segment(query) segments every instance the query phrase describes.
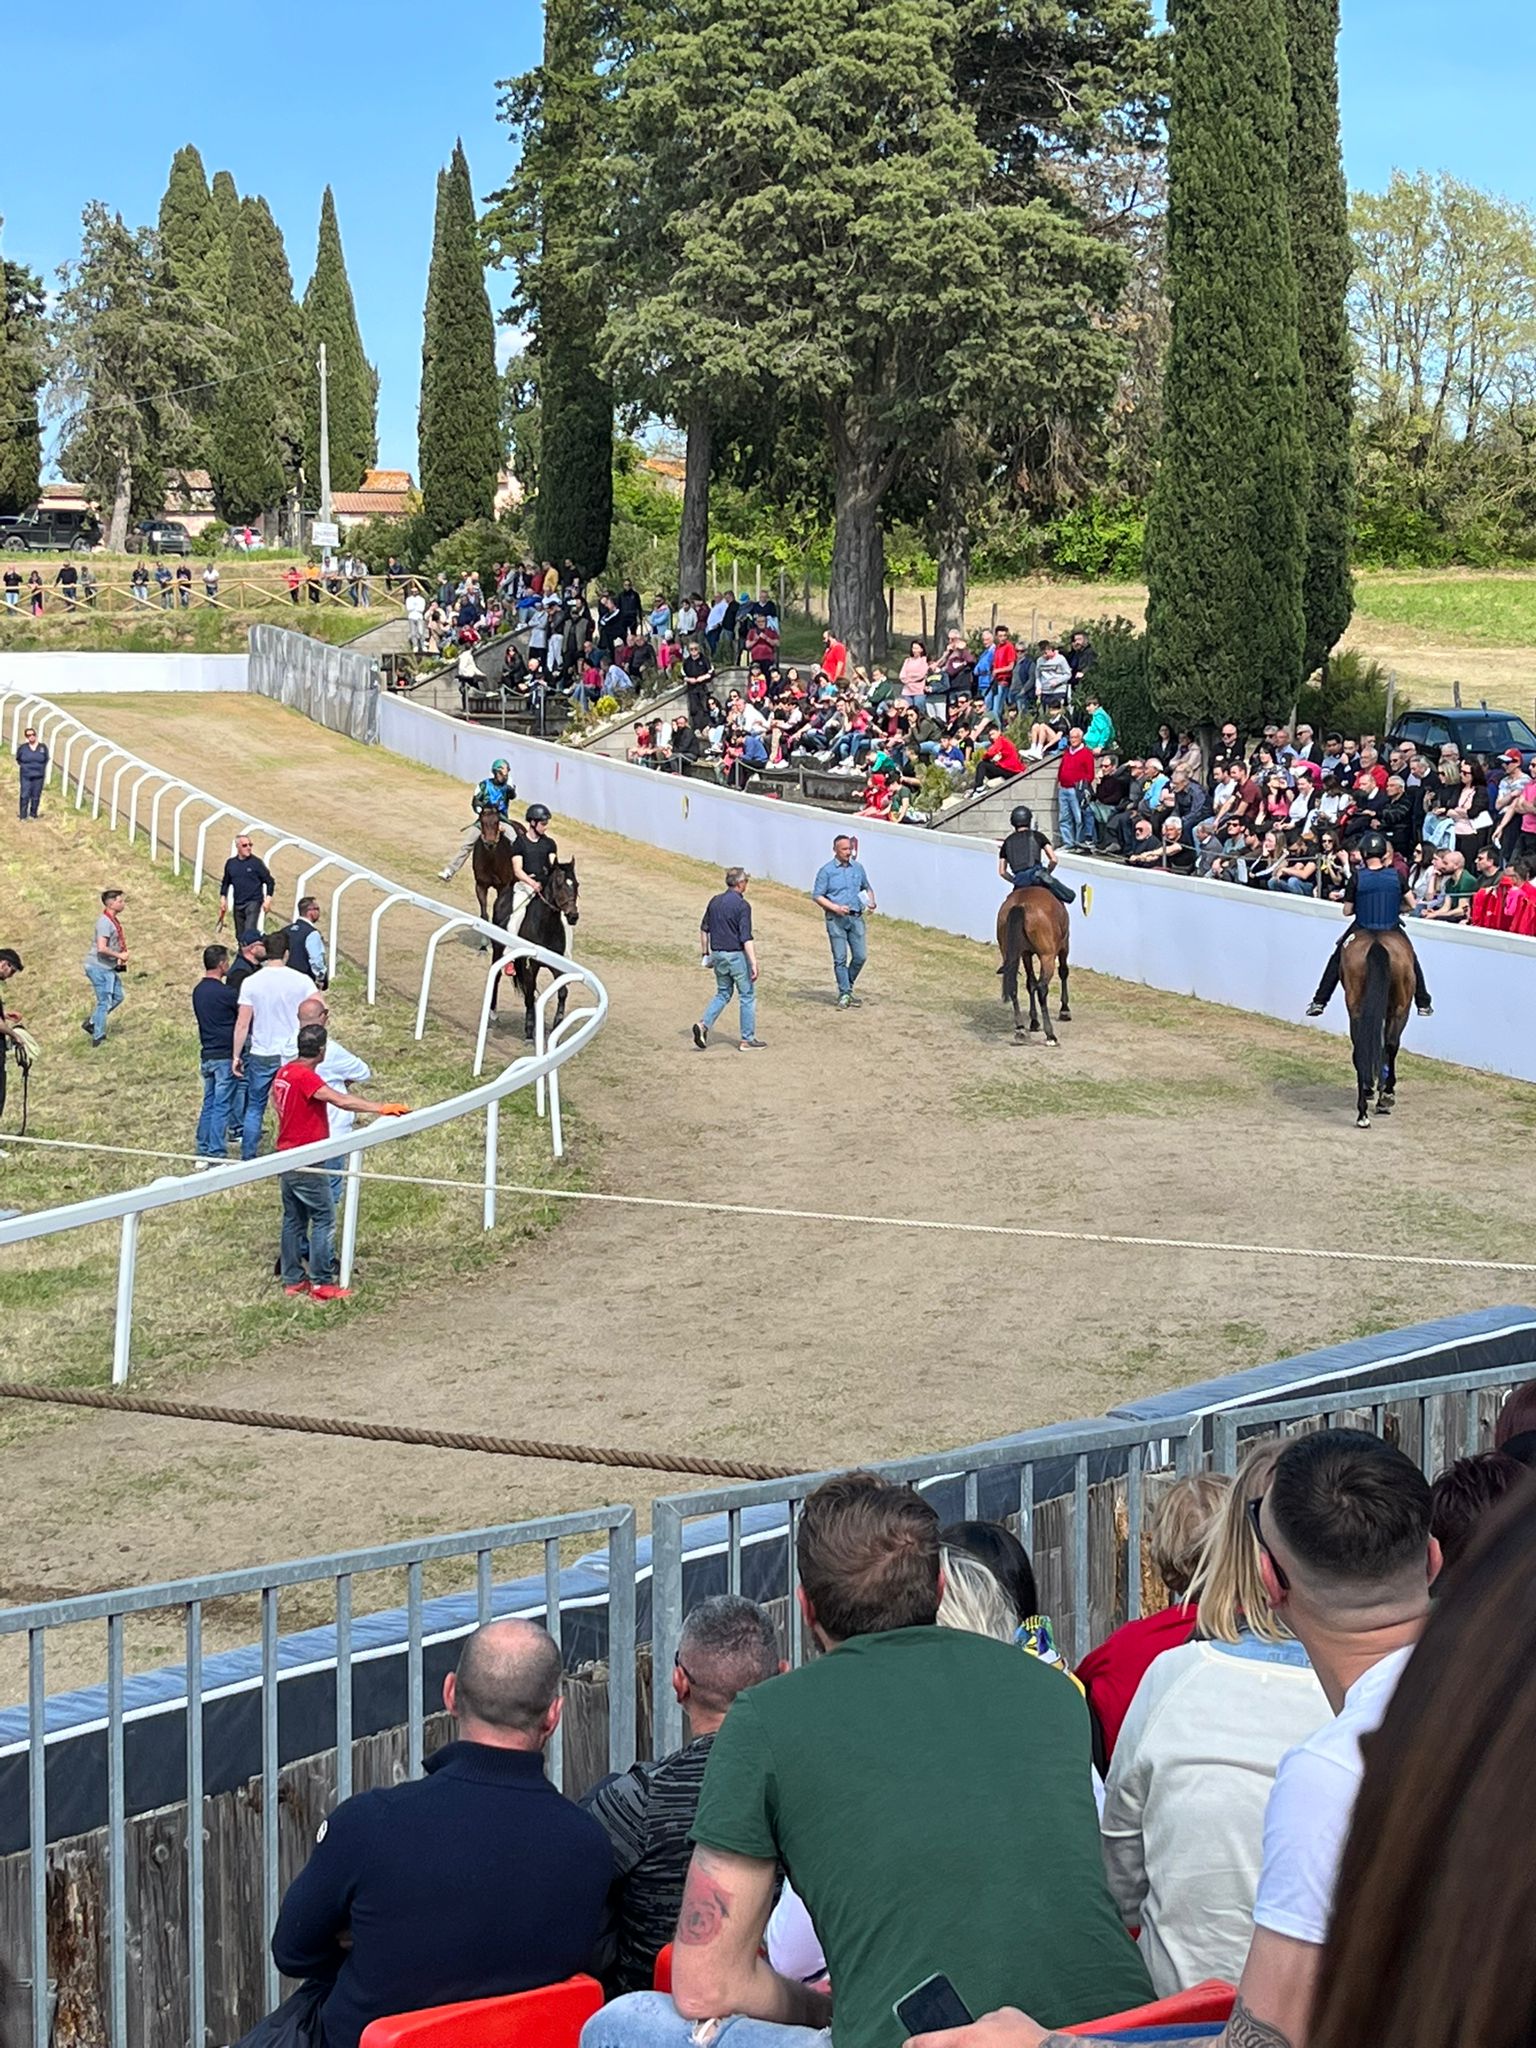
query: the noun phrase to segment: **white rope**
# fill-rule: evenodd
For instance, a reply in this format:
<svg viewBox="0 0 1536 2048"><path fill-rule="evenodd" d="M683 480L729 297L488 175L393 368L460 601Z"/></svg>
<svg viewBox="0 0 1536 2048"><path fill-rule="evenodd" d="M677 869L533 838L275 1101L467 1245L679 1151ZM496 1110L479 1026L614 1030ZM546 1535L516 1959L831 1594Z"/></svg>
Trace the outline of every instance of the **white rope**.
<svg viewBox="0 0 1536 2048"><path fill-rule="evenodd" d="M1536 1274L1536 1262L1455 1257L1229 1241L1184 1239L870 1214L833 1212L497 1182L497 1192L550 1200L597 1203L749 1218L980 1235L1107 1247L1206 1252L1460 1271ZM27 1136L0 1138L0 1146L22 1144L179 1162L194 1160L198 1155ZM360 1178L379 1182L484 1194L485 1181L363 1170Z"/></svg>

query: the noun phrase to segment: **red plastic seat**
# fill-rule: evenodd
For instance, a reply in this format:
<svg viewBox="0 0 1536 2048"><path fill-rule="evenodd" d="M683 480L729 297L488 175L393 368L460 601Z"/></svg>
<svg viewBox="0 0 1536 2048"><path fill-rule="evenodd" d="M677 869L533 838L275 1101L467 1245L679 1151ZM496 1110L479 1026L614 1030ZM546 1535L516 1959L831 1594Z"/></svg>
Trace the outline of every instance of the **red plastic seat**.
<svg viewBox="0 0 1536 2048"><path fill-rule="evenodd" d="M1140 2007L1057 2030L1066 2035L1084 2036L1143 2027L1165 2027L1179 2024L1224 2023L1230 2018L1236 1995L1235 1986L1213 1978L1185 1991ZM364 2048L369 2048L366 2035Z"/></svg>
<svg viewBox="0 0 1536 2048"><path fill-rule="evenodd" d="M660 1992L670 1993L672 1988L672 1970L673 1944L669 1943L658 1952L653 1969L653 1989Z"/></svg>
<svg viewBox="0 0 1536 2048"><path fill-rule="evenodd" d="M507 1996L455 2003L382 2018L370 2023L361 2037L359 2048L576 2048L583 2024L603 2006L603 1991L596 1978L578 1975L552 1985Z"/></svg>

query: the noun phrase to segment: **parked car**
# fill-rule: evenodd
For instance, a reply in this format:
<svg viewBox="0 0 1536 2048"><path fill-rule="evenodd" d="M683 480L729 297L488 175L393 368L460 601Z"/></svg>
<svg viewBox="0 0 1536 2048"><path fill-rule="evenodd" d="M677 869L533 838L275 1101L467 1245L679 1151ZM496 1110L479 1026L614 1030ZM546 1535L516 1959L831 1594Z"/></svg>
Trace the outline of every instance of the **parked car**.
<svg viewBox="0 0 1536 2048"><path fill-rule="evenodd" d="M25 514L0 516L0 549L53 552L90 551L101 539L100 525L93 513L75 510L56 510L35 506Z"/></svg>
<svg viewBox="0 0 1536 2048"><path fill-rule="evenodd" d="M129 552L146 552L152 555L191 555L191 539L184 524L174 520L158 518L141 521L128 532L127 545Z"/></svg>
<svg viewBox="0 0 1536 2048"><path fill-rule="evenodd" d="M1396 720L1388 737L1389 744L1410 744L1433 757L1441 746L1454 742L1463 758L1473 754L1495 757L1514 747L1525 753L1536 753L1536 732L1519 716L1481 704L1476 707L1432 707L1411 709Z"/></svg>

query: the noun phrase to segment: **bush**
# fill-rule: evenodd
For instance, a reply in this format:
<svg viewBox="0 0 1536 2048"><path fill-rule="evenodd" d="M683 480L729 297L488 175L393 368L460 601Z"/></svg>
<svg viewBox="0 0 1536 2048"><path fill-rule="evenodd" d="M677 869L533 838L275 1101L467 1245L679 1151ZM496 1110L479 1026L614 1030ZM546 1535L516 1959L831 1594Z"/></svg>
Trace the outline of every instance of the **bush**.
<svg viewBox="0 0 1536 2048"><path fill-rule="evenodd" d="M601 722L613 718L620 710L619 700L612 695L605 693L598 698L592 708L592 716L595 722Z"/></svg>
<svg viewBox="0 0 1536 2048"><path fill-rule="evenodd" d="M1428 512L1388 499L1362 493L1357 506L1353 555L1356 566L1367 568L1401 568L1446 566L1454 555L1448 535Z"/></svg>
<svg viewBox="0 0 1536 2048"><path fill-rule="evenodd" d="M1145 514L1136 506L1110 507L1097 500L1059 515L1043 531L1043 559L1055 575L1089 581L1129 581L1141 578L1145 535Z"/></svg>
<svg viewBox="0 0 1536 2048"><path fill-rule="evenodd" d="M1383 738L1386 728L1387 671L1379 661L1365 659L1357 650L1333 653L1323 665L1318 687L1318 709L1310 719L1320 735L1335 730L1350 738L1368 732Z"/></svg>
<svg viewBox="0 0 1536 2048"><path fill-rule="evenodd" d="M1121 753L1138 753L1152 743L1160 717L1149 692L1144 636L1124 617L1075 621L1071 630L1085 632L1096 654L1087 685L1099 699L1114 722L1117 745Z"/></svg>
<svg viewBox="0 0 1536 2048"><path fill-rule="evenodd" d="M215 519L191 540L191 552L193 556L203 558L216 558L224 549L231 529L226 521Z"/></svg>

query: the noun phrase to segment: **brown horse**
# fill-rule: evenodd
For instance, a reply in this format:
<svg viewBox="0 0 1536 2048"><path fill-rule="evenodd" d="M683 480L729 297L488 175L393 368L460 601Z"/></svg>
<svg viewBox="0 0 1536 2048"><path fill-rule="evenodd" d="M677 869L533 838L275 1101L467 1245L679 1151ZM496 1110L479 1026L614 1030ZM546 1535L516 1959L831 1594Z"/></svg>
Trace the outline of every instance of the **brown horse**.
<svg viewBox="0 0 1536 2048"><path fill-rule="evenodd" d="M1375 1095L1378 1114L1388 1115L1395 1105L1395 1063L1415 991L1414 957L1410 940L1400 928L1383 932L1356 931L1345 941L1340 962L1340 973L1350 1018L1354 1065L1357 1078L1357 1128L1370 1128L1370 1099Z"/></svg>
<svg viewBox="0 0 1536 2048"><path fill-rule="evenodd" d="M999 907L996 938L1002 958L1003 999L1012 1003L1015 1023L1015 1043L1024 1043L1025 1031L1018 1000L1019 968L1024 965L1029 997L1029 1032L1039 1031L1042 1017L1047 1044L1058 1045L1049 1008L1049 987L1059 962L1061 989L1060 1020L1071 1021L1068 982L1069 921L1065 905L1045 887L1029 886L1013 890Z"/></svg>

